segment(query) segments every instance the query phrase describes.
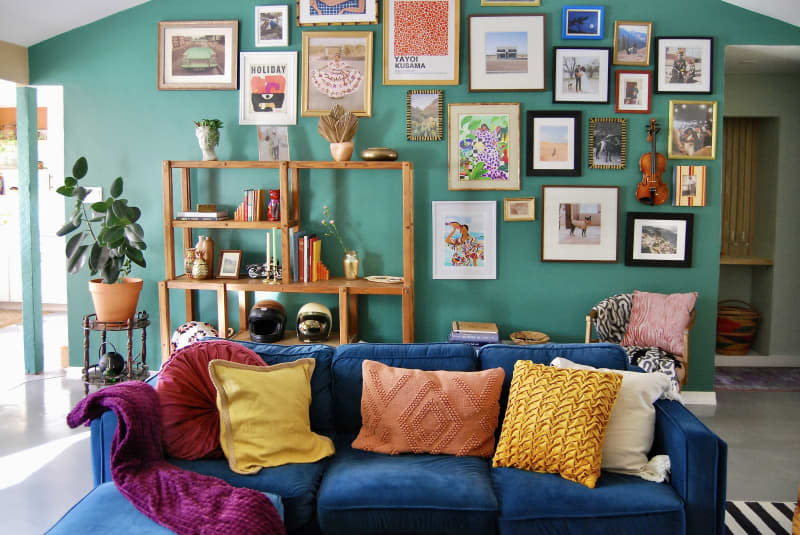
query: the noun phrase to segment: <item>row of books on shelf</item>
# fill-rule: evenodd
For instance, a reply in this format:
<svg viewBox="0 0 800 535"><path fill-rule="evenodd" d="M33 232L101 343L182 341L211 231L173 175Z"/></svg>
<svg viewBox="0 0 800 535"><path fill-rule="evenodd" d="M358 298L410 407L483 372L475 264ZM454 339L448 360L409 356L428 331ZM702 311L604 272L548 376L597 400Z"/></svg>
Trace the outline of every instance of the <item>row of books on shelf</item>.
<svg viewBox="0 0 800 535"><path fill-rule="evenodd" d="M315 234L304 231L298 231L291 234L290 255L291 270L293 282L312 282L330 279L330 271L321 261L322 240Z"/></svg>
<svg viewBox="0 0 800 535"><path fill-rule="evenodd" d="M262 221L267 219L266 208L267 193L265 189L248 189L244 191L244 200L237 208L234 214L234 221Z"/></svg>
<svg viewBox="0 0 800 535"><path fill-rule="evenodd" d="M448 337L448 342L461 343L469 344L478 347L492 343L499 343L499 331L496 323L484 322L473 322L453 321L451 331Z"/></svg>

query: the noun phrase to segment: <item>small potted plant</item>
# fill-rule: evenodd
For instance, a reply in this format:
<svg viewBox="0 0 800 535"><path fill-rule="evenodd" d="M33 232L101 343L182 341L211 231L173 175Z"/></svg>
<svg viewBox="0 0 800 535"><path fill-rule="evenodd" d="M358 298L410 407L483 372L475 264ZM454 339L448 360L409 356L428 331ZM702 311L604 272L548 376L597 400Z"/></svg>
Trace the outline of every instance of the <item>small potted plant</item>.
<svg viewBox="0 0 800 535"><path fill-rule="evenodd" d="M343 107L338 104L331 109L328 115L321 116L318 123L318 131L323 138L330 142L331 153L334 161L349 161L351 157L354 147L352 139L355 135L358 128L358 119L351 112L345 111Z"/></svg>
<svg viewBox="0 0 800 535"><path fill-rule="evenodd" d="M89 210L84 202L90 191L79 185L78 181L86 176L88 169L86 157L80 157L73 166L72 173L56 191L63 196L75 198L75 206L68 220L57 232L58 236L71 235L66 244L67 267L70 274L78 273L87 263L91 275L101 274L103 278L91 279L89 285L98 321L124 322L135 315L138 297L142 287L142 279L129 277L132 264L147 267L142 252L147 247L143 239L143 229L137 222L141 215L140 208L128 205L127 199L121 198L123 187L123 177L117 177L111 184L110 195L106 200L92 203Z"/></svg>
<svg viewBox="0 0 800 535"><path fill-rule="evenodd" d="M194 122L196 129L196 134L199 145L203 153L203 161L214 161L219 160L214 149L218 145L220 135L219 131L223 126L222 121L217 119L202 119Z"/></svg>

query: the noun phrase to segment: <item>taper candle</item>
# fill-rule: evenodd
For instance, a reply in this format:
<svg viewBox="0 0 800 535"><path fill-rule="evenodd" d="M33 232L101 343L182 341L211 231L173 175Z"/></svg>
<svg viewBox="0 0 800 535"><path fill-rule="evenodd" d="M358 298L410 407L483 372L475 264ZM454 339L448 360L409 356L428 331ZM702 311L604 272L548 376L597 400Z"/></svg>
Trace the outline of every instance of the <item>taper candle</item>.
<svg viewBox="0 0 800 535"><path fill-rule="evenodd" d="M272 231L272 249L275 260L275 264L277 264L277 260L278 254L277 256L276 239L276 235L275 228L273 228Z"/></svg>

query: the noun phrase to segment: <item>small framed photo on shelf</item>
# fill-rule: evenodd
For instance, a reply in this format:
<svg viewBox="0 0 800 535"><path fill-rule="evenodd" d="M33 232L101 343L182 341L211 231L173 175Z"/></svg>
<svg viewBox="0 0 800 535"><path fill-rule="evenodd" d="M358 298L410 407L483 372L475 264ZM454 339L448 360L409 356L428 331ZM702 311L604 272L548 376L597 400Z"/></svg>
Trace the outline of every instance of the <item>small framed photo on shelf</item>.
<svg viewBox="0 0 800 535"><path fill-rule="evenodd" d="M535 221L535 198L531 197L525 198L504 198L504 221Z"/></svg>
<svg viewBox="0 0 800 535"><path fill-rule="evenodd" d="M685 93L712 94L712 79L713 37L658 37L656 41L656 93Z"/></svg>
<svg viewBox="0 0 800 535"><path fill-rule="evenodd" d="M562 10L562 39L579 39L596 40L603 39L604 35L604 16L605 6L594 5L592 6L564 6Z"/></svg>
<svg viewBox="0 0 800 535"><path fill-rule="evenodd" d="M579 176L581 172L581 153L582 149L581 140L582 124L580 111L572 111L532 110L527 112L527 120L526 175L531 176Z"/></svg>
<svg viewBox="0 0 800 535"><path fill-rule="evenodd" d="M542 186L543 205L542 212L542 261L565 262L618 262L618 252L619 186Z"/></svg>
<svg viewBox="0 0 800 535"><path fill-rule="evenodd" d="M288 127L284 126L257 126L258 145L259 161L286 161L290 160L290 149Z"/></svg>
<svg viewBox="0 0 800 535"><path fill-rule="evenodd" d="M553 75L554 79L553 103L609 103L609 81L611 48L605 47L586 47L582 48L568 47L554 47Z"/></svg>
<svg viewBox="0 0 800 535"><path fill-rule="evenodd" d="M295 125L297 120L297 51L282 51L280 52L244 52L240 54L241 60L240 103L239 124L282 125Z"/></svg>
<svg viewBox="0 0 800 535"><path fill-rule="evenodd" d="M469 51L469 91L545 91L545 14L521 15L494 15L470 15L468 19Z"/></svg>
<svg viewBox="0 0 800 535"><path fill-rule="evenodd" d="M615 170L624 169L626 165L627 136L626 132L627 120L620 118L589 118L589 167L593 169L611 169Z"/></svg>
<svg viewBox="0 0 800 535"><path fill-rule="evenodd" d="M438 141L443 139L443 104L444 92L440 90L408 90L407 95L407 107L406 112L407 126L406 131L408 141Z"/></svg>
<svg viewBox="0 0 800 535"><path fill-rule="evenodd" d="M496 201L432 201L433 251L433 279L496 279L496 262L497 254L496 231Z"/></svg>
<svg viewBox="0 0 800 535"><path fill-rule="evenodd" d="M651 111L651 98L652 76L651 71L622 70L616 70L616 92L615 111L618 113L632 113L649 114Z"/></svg>
<svg viewBox="0 0 800 535"><path fill-rule="evenodd" d="M158 36L158 90L233 90L237 89L238 20L223 20L219 21L159 21Z"/></svg>
<svg viewBox="0 0 800 535"><path fill-rule="evenodd" d="M238 279L243 252L242 250L221 250L219 256L217 278L227 278Z"/></svg>
<svg viewBox="0 0 800 535"><path fill-rule="evenodd" d="M275 47L288 46L290 25L288 13L288 5L266 5L262 6L255 6L255 47Z"/></svg>
<svg viewBox="0 0 800 535"><path fill-rule="evenodd" d="M706 166L699 166L677 165L673 167L673 189L674 193L673 202L673 206L687 206L689 207L706 205L706 176L707 170Z"/></svg>
<svg viewBox="0 0 800 535"><path fill-rule="evenodd" d="M378 0L340 0L336 1L324 0L297 0L297 12L296 17L298 26L362 25L378 24Z"/></svg>
<svg viewBox="0 0 800 535"><path fill-rule="evenodd" d="M614 53L612 62L616 65L645 66L650 66L650 49L652 26L652 22L620 21L615 21L613 47Z"/></svg>
<svg viewBox="0 0 800 535"><path fill-rule="evenodd" d="M632 266L671 267L691 267L692 253L693 214L660 213L644 212L628 212L627 218L625 265Z"/></svg>
<svg viewBox="0 0 800 535"><path fill-rule="evenodd" d="M671 100L669 111L668 159L684 159L711 160L715 159L716 140L717 106L717 101L696 101Z"/></svg>

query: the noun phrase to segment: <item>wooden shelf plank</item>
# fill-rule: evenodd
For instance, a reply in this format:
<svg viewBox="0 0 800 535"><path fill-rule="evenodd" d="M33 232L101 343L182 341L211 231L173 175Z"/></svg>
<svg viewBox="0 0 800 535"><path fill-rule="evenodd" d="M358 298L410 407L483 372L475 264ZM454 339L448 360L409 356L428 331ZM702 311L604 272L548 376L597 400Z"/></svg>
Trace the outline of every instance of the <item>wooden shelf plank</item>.
<svg viewBox="0 0 800 535"><path fill-rule="evenodd" d="M720 265L739 265L762 266L772 266L773 262L772 258L749 256L738 257L736 256L721 256L720 261Z"/></svg>
<svg viewBox="0 0 800 535"><path fill-rule="evenodd" d="M175 219L172 223L175 228L215 228L238 229L262 229L281 228L281 221L245 221L223 220L179 220ZM288 226L291 228L298 226L297 220L290 220Z"/></svg>
<svg viewBox="0 0 800 535"><path fill-rule="evenodd" d="M289 161L287 167L297 169L381 169L398 170L403 168L404 161L346 161L342 162L332 161ZM281 162L275 161L170 161L171 168L199 168L222 169L279 169Z"/></svg>
<svg viewBox="0 0 800 535"><path fill-rule="evenodd" d="M315 343L328 345L334 347L341 345L338 332L331 332L328 340L321 342L301 342L297 336L296 331L285 331L284 336L280 341L270 343L281 345L309 345ZM240 341L251 341L248 329L236 333L229 339ZM354 336L350 343L355 342L356 337Z"/></svg>
<svg viewBox="0 0 800 535"><path fill-rule="evenodd" d="M380 169L398 170L403 168L403 161L345 161L341 162L333 161L290 161L288 167L299 169L369 169L373 170Z"/></svg>
<svg viewBox="0 0 800 535"><path fill-rule="evenodd" d="M227 290L236 291L261 291L272 292L305 293L337 294L340 288L347 288L349 293L364 295L403 295L403 284L387 284L370 282L364 279L348 280L338 277L326 281L287 283L270 284L261 279L240 278L235 280L227 278L225 284Z"/></svg>
<svg viewBox="0 0 800 535"><path fill-rule="evenodd" d="M233 169L278 169L281 163L277 161L223 161L170 161L171 168L192 168Z"/></svg>

